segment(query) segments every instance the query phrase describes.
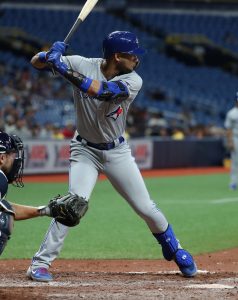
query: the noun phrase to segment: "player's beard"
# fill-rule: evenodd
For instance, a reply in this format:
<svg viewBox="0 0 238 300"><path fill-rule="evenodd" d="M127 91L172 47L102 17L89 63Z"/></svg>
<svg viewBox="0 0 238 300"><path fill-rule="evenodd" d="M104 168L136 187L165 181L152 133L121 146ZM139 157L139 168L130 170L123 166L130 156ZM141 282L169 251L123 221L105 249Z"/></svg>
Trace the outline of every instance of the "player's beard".
<svg viewBox="0 0 238 300"><path fill-rule="evenodd" d="M130 73L135 70L138 66L140 62L139 59L135 64L135 65L131 67L132 68L126 66L126 65L121 66L119 69L119 74L126 74Z"/></svg>

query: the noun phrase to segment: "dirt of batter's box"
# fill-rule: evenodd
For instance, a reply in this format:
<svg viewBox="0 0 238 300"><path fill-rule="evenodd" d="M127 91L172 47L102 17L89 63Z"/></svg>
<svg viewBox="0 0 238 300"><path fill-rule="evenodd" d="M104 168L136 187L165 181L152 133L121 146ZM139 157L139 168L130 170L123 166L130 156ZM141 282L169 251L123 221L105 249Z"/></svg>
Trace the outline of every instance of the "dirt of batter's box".
<svg viewBox="0 0 238 300"><path fill-rule="evenodd" d="M58 259L54 262L50 270L54 277L54 281L47 283L34 282L26 277L26 273L30 260L0 260L0 300L25 299L95 299L122 300L127 299L132 300L177 299L217 299L221 300L228 299L238 299L238 248L229 250L197 256L195 258L199 271L197 276L193 278L186 278L182 277L174 263L163 260L71 260Z"/></svg>

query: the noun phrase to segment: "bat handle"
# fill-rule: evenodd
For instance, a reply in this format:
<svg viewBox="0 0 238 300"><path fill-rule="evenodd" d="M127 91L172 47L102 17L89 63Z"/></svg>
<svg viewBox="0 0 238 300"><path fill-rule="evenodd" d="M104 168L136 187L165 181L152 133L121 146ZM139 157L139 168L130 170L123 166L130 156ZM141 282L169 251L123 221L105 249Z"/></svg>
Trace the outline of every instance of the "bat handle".
<svg viewBox="0 0 238 300"><path fill-rule="evenodd" d="M64 40L64 43L67 43L72 36L74 32L75 32L79 25L82 21L80 18L77 18L77 20L75 22L67 35ZM51 71L52 69L52 74L55 75L56 75L56 73L54 69L52 67Z"/></svg>
<svg viewBox="0 0 238 300"><path fill-rule="evenodd" d="M71 37L78 27L79 25L82 21L79 17L75 22L67 35L64 40L64 43L67 43Z"/></svg>

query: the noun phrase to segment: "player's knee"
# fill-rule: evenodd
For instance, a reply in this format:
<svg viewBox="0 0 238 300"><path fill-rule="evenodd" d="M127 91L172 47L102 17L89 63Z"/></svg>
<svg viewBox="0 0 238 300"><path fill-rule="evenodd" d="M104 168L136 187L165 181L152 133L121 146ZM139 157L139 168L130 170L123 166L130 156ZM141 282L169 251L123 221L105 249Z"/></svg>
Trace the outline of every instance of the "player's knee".
<svg viewBox="0 0 238 300"><path fill-rule="evenodd" d="M156 204L152 201L150 201L142 206L135 208L135 210L139 216L141 216L144 220L148 221L147 220L153 219L156 212L160 210L156 207Z"/></svg>

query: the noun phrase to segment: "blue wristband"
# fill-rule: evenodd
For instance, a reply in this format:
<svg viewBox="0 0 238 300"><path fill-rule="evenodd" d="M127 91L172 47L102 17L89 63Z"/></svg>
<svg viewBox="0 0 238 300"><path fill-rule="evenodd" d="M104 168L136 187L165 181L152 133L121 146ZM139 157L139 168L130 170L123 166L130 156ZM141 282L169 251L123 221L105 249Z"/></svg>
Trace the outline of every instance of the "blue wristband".
<svg viewBox="0 0 238 300"><path fill-rule="evenodd" d="M89 88L91 85L93 81L94 80L86 77L85 77L80 87L80 88L83 92L87 93Z"/></svg>
<svg viewBox="0 0 238 300"><path fill-rule="evenodd" d="M38 55L40 62L45 63L46 63L46 52L45 51L43 52L39 52Z"/></svg>

